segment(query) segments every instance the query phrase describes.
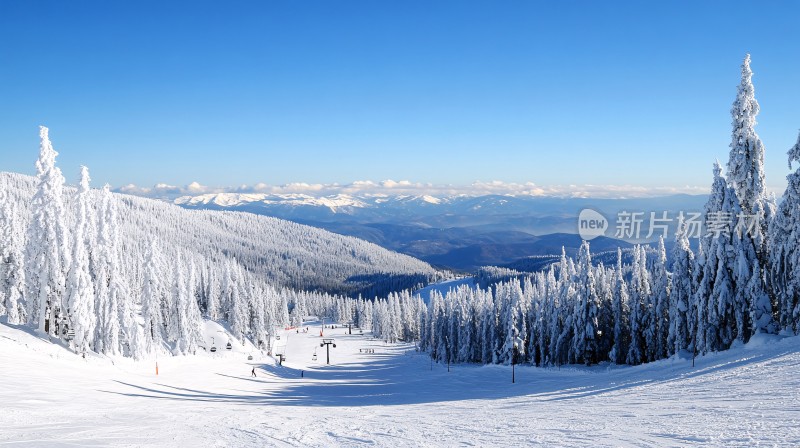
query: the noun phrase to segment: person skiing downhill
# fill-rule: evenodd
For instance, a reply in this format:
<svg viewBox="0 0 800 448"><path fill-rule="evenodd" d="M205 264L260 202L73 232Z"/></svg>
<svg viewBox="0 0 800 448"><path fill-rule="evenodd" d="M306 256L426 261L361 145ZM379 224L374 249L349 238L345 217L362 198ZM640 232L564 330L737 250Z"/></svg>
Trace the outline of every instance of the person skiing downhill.
<svg viewBox="0 0 800 448"><path fill-rule="evenodd" d="M255 372L255 369L254 366L251 372L252 377L256 377L257 376Z"/></svg>

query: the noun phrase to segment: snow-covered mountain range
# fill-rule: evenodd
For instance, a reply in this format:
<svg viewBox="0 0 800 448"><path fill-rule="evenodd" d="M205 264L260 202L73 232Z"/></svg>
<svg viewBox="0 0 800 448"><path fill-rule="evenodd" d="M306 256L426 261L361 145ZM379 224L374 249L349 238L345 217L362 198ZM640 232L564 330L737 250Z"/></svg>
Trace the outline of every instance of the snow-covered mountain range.
<svg viewBox="0 0 800 448"><path fill-rule="evenodd" d="M276 217L322 228L341 234L358 237L392 250L411 255L438 266L467 271L486 265L508 265L528 256L559 254L563 245L570 254L575 254L581 242L577 234L577 218L581 210L587 208L601 211L612 223L620 211L667 212L674 217L678 212L699 211L707 199L705 195L677 195L647 198L603 199L517 195L426 195L350 194L338 193L334 195L215 193L195 196L184 196L174 200L175 204L188 209L232 210ZM629 247L628 242L608 238L594 242L598 250L611 250L617 247Z"/></svg>
<svg viewBox="0 0 800 448"><path fill-rule="evenodd" d="M382 194L351 195L342 193L324 196L315 196L301 193L283 194L237 193L213 193L194 196L183 196L175 199L174 203L185 207L206 208L218 207L223 208L253 208L290 207L295 208L302 207L317 208L322 213L354 215L371 211L375 212L380 209L396 209L417 212L436 206L443 206L455 204L469 197L465 196L441 197L436 197L429 195L405 195L391 196Z"/></svg>

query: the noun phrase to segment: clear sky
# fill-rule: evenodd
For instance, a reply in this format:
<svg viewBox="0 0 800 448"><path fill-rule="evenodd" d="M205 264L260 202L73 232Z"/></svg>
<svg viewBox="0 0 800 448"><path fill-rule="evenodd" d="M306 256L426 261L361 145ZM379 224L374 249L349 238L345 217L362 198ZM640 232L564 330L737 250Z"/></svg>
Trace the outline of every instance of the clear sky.
<svg viewBox="0 0 800 448"><path fill-rule="evenodd" d="M79 164L89 165L96 184L185 185L195 181L205 185L316 183L394 180L457 185L496 180L542 185L607 184L653 187L709 186L713 159L727 160L730 133L730 111L744 53L751 52L756 94L762 109L757 130L766 144L768 184L782 188L787 171L785 151L796 141L800 120L800 42L798 35L799 2L715 1L551 2L389 1L200 1L182 2L37 1L0 1L0 170L32 173L38 147L38 124L48 125L64 173L74 184Z"/></svg>

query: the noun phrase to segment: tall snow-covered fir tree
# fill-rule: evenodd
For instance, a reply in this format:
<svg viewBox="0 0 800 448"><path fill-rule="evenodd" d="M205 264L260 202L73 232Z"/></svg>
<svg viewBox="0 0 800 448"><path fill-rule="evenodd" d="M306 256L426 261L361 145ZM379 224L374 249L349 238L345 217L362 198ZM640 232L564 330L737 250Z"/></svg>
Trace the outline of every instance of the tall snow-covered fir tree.
<svg viewBox="0 0 800 448"><path fill-rule="evenodd" d="M772 332L776 330L773 319L773 304L768 292L765 275L768 261L767 242L769 224L774 214L775 205L766 194L764 167L764 146L755 130L756 120L760 107L755 97L749 53L742 64L741 79L731 111L733 128L728 167L727 181L734 191L738 204L739 213L734 216L737 222L734 234L735 265L731 266L738 314L743 312L747 315L736 319L740 322L737 338L746 342L753 332Z"/></svg>
<svg viewBox="0 0 800 448"><path fill-rule="evenodd" d="M624 275L622 259L622 251L618 247L617 254L617 264L614 273L614 295L612 307L614 327L613 328L613 344L612 349L609 355L610 360L618 364L624 364L627 358L631 334L629 321L630 315L628 291L628 286L625 280Z"/></svg>
<svg viewBox="0 0 800 448"><path fill-rule="evenodd" d="M503 335L502 345L500 351L500 360L505 364L509 364L513 362L514 352L514 348L517 338L522 339L526 339L525 318L525 308L523 291L519 282L517 279L513 279L502 290L498 288L498 294L502 294L502 301L503 305L500 317L500 325ZM458 320L453 323L457 328L463 326L463 322ZM461 340L454 340L453 343L456 347L460 344ZM518 347L519 351L524 352L524 347ZM449 300L445 303L451 303Z"/></svg>
<svg viewBox="0 0 800 448"><path fill-rule="evenodd" d="M174 262L172 279L173 281L171 299L168 305L169 314L168 333L169 340L174 346L174 353L179 354L185 354L189 353L189 346L188 339L189 335L188 318L186 314L188 297L187 281L184 272L185 267L184 260L179 256Z"/></svg>
<svg viewBox="0 0 800 448"><path fill-rule="evenodd" d="M14 325L25 323L27 315L24 302L25 286L25 271L22 234L22 225L21 220L4 187L0 187L0 317L5 313L7 323Z"/></svg>
<svg viewBox="0 0 800 448"><path fill-rule="evenodd" d="M206 314L209 319L215 321L220 318L220 294L221 296L219 274L215 269L208 269L206 277L207 278L206 297Z"/></svg>
<svg viewBox="0 0 800 448"><path fill-rule="evenodd" d="M682 216L679 219L675 242L672 253L672 280L669 295L669 313L668 320L669 324L668 341L668 356L689 348L691 342L690 335L690 313L697 311L689 308L692 301L694 272L695 264L694 255L690 247L685 223Z"/></svg>
<svg viewBox="0 0 800 448"><path fill-rule="evenodd" d="M708 202L719 209L709 208L706 216L707 222L717 221L722 226L715 235L713 230L707 237L706 270L704 278L712 281L709 296L707 297L706 350L717 351L729 348L736 339L744 337L740 331L745 325L745 305L737 302L736 280L733 270L737 253L732 220L740 211L734 189L728 186L721 174L721 167L717 164L714 170L714 179L711 196ZM707 292L701 288L702 293ZM739 295L739 300L744 297Z"/></svg>
<svg viewBox="0 0 800 448"><path fill-rule="evenodd" d="M128 286L120 262L120 245L116 198L112 194L108 185L102 189L99 211L97 248L96 297L96 307L98 316L97 333L95 344L97 351L106 354L123 354L123 345L129 343L129 340L120 340L121 330L129 330L122 327L122 318L127 319L127 306L120 308L120 301L130 301ZM132 334L124 333L125 337L130 338Z"/></svg>
<svg viewBox="0 0 800 448"><path fill-rule="evenodd" d="M95 303L95 289L90 270L90 265L86 234L93 228L88 223L95 219L94 210L92 206L89 185L90 179L88 169L84 165L81 169L81 174L77 196L74 201L73 236L72 257L67 286L68 305L71 323L74 333L74 344L76 351L83 353L90 351L94 344L96 322Z"/></svg>
<svg viewBox="0 0 800 448"><path fill-rule="evenodd" d="M710 290L710 283L705 277L706 256L703 239L698 242L698 248L693 269L692 284L692 289L693 293L691 297L689 311L687 317L689 324L690 339L691 341L690 347L694 356L700 351L706 352L706 345L708 302L708 297L710 293L705 294L703 293Z"/></svg>
<svg viewBox="0 0 800 448"><path fill-rule="evenodd" d="M579 250L577 266L577 275L574 280L577 282L575 306L573 313L573 341L570 358L572 362L589 365L597 362L598 351L597 347L599 302L591 259L590 247L588 241L583 241Z"/></svg>
<svg viewBox="0 0 800 448"><path fill-rule="evenodd" d="M184 307L180 314L185 318L184 326L185 326L184 334L182 338L185 344L186 353L195 353L203 338L201 329L202 319L197 299L198 285L198 278L196 264L193 257L190 257L188 261L188 271L186 291L186 299L183 303Z"/></svg>
<svg viewBox="0 0 800 448"><path fill-rule="evenodd" d="M165 269L161 256L161 252L157 241L152 239L145 256L144 273L141 297L141 309L144 326L144 345L147 352L155 351L160 348L164 340L165 325L163 319L163 310L167 296L168 284L161 274Z"/></svg>
<svg viewBox="0 0 800 448"><path fill-rule="evenodd" d="M650 314L648 310L652 290L650 276L646 268L646 254L643 248L638 245L634 247L632 274L630 289L630 339L626 362L635 365L646 361L648 342L647 337Z"/></svg>
<svg viewBox="0 0 800 448"><path fill-rule="evenodd" d="M652 313L653 318L650 324L653 331L653 336L655 340L651 342L650 359L654 360L666 357L670 351L668 347L670 321L669 308L669 299L672 286L672 276L667 270L667 257L663 237L659 238L657 250L657 257L653 266L653 298L652 302L653 306Z"/></svg>
<svg viewBox="0 0 800 448"><path fill-rule="evenodd" d="M244 340L249 330L249 308L247 302L247 297L242 284L242 274L240 266L234 260L228 268L223 286L223 294L225 294L227 306L227 319L230 324L232 332L235 338L241 342Z"/></svg>
<svg viewBox="0 0 800 448"><path fill-rule="evenodd" d="M779 321L781 327L797 334L800 330L800 249L797 244L800 240L800 167L795 171L787 176L788 185L770 228L769 248L770 258L770 282L777 297ZM789 169L793 168L791 163L800 162L800 134L796 143L788 152Z"/></svg>
<svg viewBox="0 0 800 448"><path fill-rule="evenodd" d="M57 336L57 326L64 317L66 310L66 279L70 261L69 249L70 245L63 195L64 178L56 163L57 154L49 138L48 128L40 126L40 154L36 163L37 177L37 186L31 206L31 215L28 230L25 259L26 270L28 313L30 321L41 331Z"/></svg>
<svg viewBox="0 0 800 448"><path fill-rule="evenodd" d="M551 323L551 344L550 351L552 358L552 364L557 365L566 364L568 361L568 355L572 337L573 337L573 315L572 313L575 290L574 291L575 266L571 258L567 257L563 246L559 266L558 290L556 296L554 310Z"/></svg>

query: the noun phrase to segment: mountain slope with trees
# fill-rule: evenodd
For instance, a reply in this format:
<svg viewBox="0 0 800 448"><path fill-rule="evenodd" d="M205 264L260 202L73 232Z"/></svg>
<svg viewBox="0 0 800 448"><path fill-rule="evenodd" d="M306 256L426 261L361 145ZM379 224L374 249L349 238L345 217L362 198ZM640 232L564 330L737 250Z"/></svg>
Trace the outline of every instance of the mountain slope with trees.
<svg viewBox="0 0 800 448"><path fill-rule="evenodd" d="M89 189L89 170L81 167L79 188L66 187L47 128L42 127L36 178L0 172L0 315L7 324L29 326L80 353L89 351L137 358L148 352L194 353L200 344L201 319L226 320L236 338L250 340L265 349L275 328L289 325L290 308L302 310L297 291L307 291L299 297L333 294L376 296L425 284L441 275L424 262L380 248L374 244L277 219L232 212L189 211L162 202L112 193L107 186L100 190Z"/></svg>

